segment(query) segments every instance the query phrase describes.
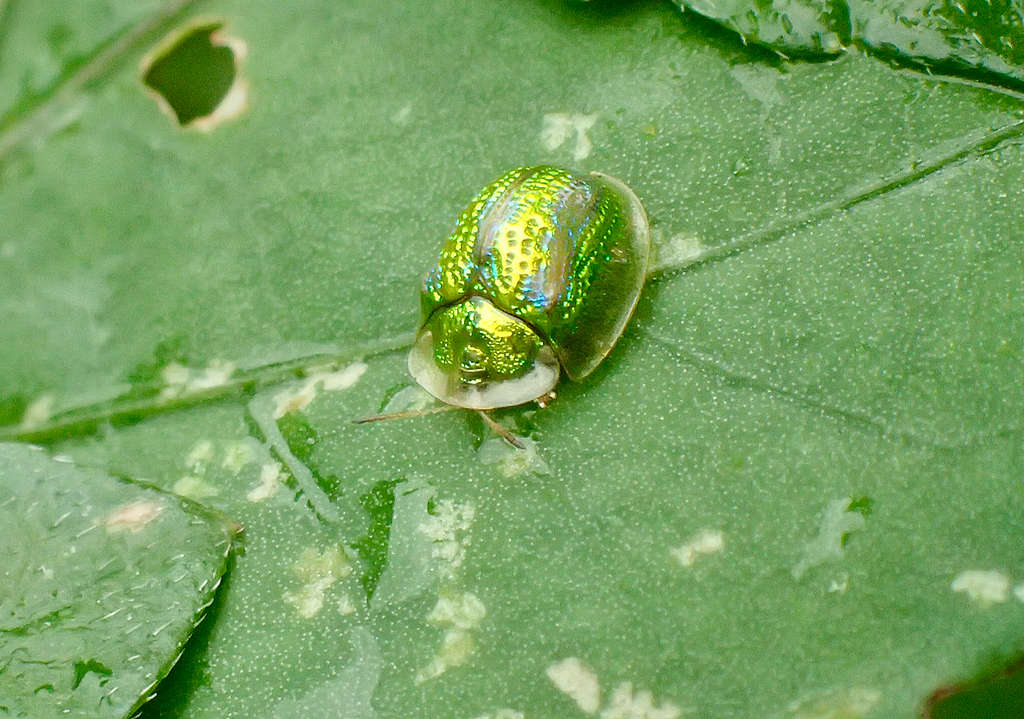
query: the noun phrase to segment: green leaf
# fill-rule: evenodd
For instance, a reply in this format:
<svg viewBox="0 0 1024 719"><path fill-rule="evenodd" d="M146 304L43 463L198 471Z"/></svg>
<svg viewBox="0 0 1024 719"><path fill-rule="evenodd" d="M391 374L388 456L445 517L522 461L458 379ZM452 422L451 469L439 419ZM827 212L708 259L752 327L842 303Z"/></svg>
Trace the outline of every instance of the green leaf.
<svg viewBox="0 0 1024 719"><path fill-rule="evenodd" d="M74 122L74 113L51 113L58 107L67 110L98 75L121 59L156 28L175 18L192 4L194 0L113 0L72 3L59 13L45 4L8 0L0 3L0 133L0 156L26 140L33 132L47 132Z"/></svg>
<svg viewBox="0 0 1024 719"><path fill-rule="evenodd" d="M369 3L274 2L214 3L90 59L88 84L78 74L0 129L0 314L0 438L43 441L76 460L198 499L246 526L246 547L216 608L144 716L548 717L916 718L932 692L999 670L1024 653L1024 552L1019 478L1024 475L1024 320L1020 311L1024 104L1007 83L951 61L935 75L850 52L815 63L783 59L669 3ZM355 426L351 419L425 404L406 373L405 353L417 324L416 288L453 220L476 190L510 167L535 161L610 173L633 186L650 213L657 258L631 326L606 361L583 383L562 382L553 404L494 413L527 447L515 452L467 412ZM237 62L232 111L184 129L143 85L146 64L184 31L220 23L210 46L230 48Z"/></svg>
<svg viewBox="0 0 1024 719"><path fill-rule="evenodd" d="M896 61L920 63L969 74L981 73L994 81L1018 86L1024 78L1024 18L1019 0L941 0L926 2L899 0L753 0L737 2L730 0L680 0L678 4L706 16L739 33L744 39L765 45L781 53L828 57L852 45Z"/></svg>
<svg viewBox="0 0 1024 719"><path fill-rule="evenodd" d="M936 693L929 705L928 719L971 719L975 717L1007 717L1018 716L1024 713L1024 673L1019 664L1007 671L998 673L993 677L969 686L944 688Z"/></svg>
<svg viewBox="0 0 1024 719"><path fill-rule="evenodd" d="M2 539L4 583L0 595L0 713L12 716L39 717L63 714L86 717L127 717L136 710L170 669L209 604L225 570L234 530L227 522L205 510L147 486L115 479L95 470L74 467L66 458L51 461L39 448L0 443L0 523L5 529Z"/></svg>
<svg viewBox="0 0 1024 719"><path fill-rule="evenodd" d="M353 544L363 562L364 568L360 581L366 593L367 601L371 599L387 563L389 543L395 500L395 486L404 480L383 480L374 484L370 491L360 497L360 503L369 516L371 524L367 533Z"/></svg>

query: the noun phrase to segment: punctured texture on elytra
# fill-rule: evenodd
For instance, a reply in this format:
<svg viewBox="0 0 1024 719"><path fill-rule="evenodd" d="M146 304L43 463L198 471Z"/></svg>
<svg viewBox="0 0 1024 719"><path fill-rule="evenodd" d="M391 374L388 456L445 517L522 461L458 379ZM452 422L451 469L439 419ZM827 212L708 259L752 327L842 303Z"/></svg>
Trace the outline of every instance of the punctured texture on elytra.
<svg viewBox="0 0 1024 719"><path fill-rule="evenodd" d="M592 372L618 339L635 306L646 273L649 251L647 218L637 197L622 182L597 172L587 177L549 166L512 169L481 190L461 214L453 232L443 244L439 262L428 272L421 295L421 337L430 333L434 363L449 378L447 391L417 379L446 402L463 404L452 397L462 385L504 381L529 373L541 346L548 345L567 375L577 381ZM506 402L513 405L533 399L549 390L521 389L536 394Z"/></svg>

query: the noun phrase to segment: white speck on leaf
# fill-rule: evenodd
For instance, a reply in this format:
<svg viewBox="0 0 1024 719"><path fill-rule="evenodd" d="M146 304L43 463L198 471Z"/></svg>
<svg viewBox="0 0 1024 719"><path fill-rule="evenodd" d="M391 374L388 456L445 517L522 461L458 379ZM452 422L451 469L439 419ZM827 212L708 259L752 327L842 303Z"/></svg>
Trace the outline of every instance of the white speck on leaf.
<svg viewBox="0 0 1024 719"><path fill-rule="evenodd" d="M224 457L221 464L222 467L237 475L244 466L254 461L255 457L255 450L250 443L255 441L248 437L247 440L238 441L230 443L225 449Z"/></svg>
<svg viewBox="0 0 1024 719"><path fill-rule="evenodd" d="M172 362L163 368L161 375L165 385L159 396L162 401L190 395L206 390L213 389L227 384L233 374L236 367L234 363L226 360L215 359L211 361L207 367L199 369L189 368L176 362Z"/></svg>
<svg viewBox="0 0 1024 719"><path fill-rule="evenodd" d="M468 533L475 517L475 507L469 502L461 504L446 499L438 502L433 513L429 515L428 519L418 525L417 531L431 541L431 556L442 563L442 575L446 578L452 578L465 559L466 547L469 543Z"/></svg>
<svg viewBox="0 0 1024 719"><path fill-rule="evenodd" d="M836 577L830 580L827 590L830 593L844 594L848 590L849 582L849 576L846 572L842 572Z"/></svg>
<svg viewBox="0 0 1024 719"><path fill-rule="evenodd" d="M188 392L196 392L221 386L227 383L235 369L235 363L224 360L214 360L207 367L192 373L188 383Z"/></svg>
<svg viewBox="0 0 1024 719"><path fill-rule="evenodd" d="M297 388L282 391L274 396L275 405L273 415L275 420L294 412L304 410L317 397L317 382L309 378Z"/></svg>
<svg viewBox="0 0 1024 719"><path fill-rule="evenodd" d="M367 364L361 361L356 361L344 368L333 372L326 372L315 375L316 379L322 382L324 391L335 391L347 389L355 385L368 368Z"/></svg>
<svg viewBox="0 0 1024 719"><path fill-rule="evenodd" d="M587 133L594 125L598 118L598 114L584 114L550 113L544 115L541 133L541 142L547 150L552 151L559 148L575 134L576 142L573 154L573 159L579 161L587 158L592 152L592 143Z"/></svg>
<svg viewBox="0 0 1024 719"><path fill-rule="evenodd" d="M521 712L507 708L502 708L491 714L484 714L477 717L474 719L525 719L525 715Z"/></svg>
<svg viewBox="0 0 1024 719"><path fill-rule="evenodd" d="M151 500L139 500L114 509L103 521L109 533L129 532L136 533L141 531L161 514L164 508L162 503Z"/></svg>
<svg viewBox="0 0 1024 719"><path fill-rule="evenodd" d="M954 592L966 593L970 599L984 606L1007 601L1010 595L1011 581L1006 575L998 571L990 570L965 570L957 575L950 586Z"/></svg>
<svg viewBox="0 0 1024 719"><path fill-rule="evenodd" d="M334 583L334 579L324 578L319 580L305 584L298 590L285 592L283 596L284 600L295 608L300 617L304 619L310 619L316 616L322 609L327 589Z"/></svg>
<svg viewBox="0 0 1024 719"><path fill-rule="evenodd" d="M706 529L699 532L691 539L680 547L669 550L683 567L692 567L699 556L716 553L724 550L724 534L719 530Z"/></svg>
<svg viewBox="0 0 1024 719"><path fill-rule="evenodd" d="M164 391L166 392L172 387L178 388L180 386L182 389L188 381L190 374L189 368L177 362L171 362L161 370L161 376L164 382L167 386Z"/></svg>
<svg viewBox="0 0 1024 719"><path fill-rule="evenodd" d="M691 234L677 233L665 239L662 230L653 230L652 247L654 255L650 264L649 273L668 268L674 269L688 266L701 260L706 254L708 250L697 235Z"/></svg>
<svg viewBox="0 0 1024 719"><path fill-rule="evenodd" d="M430 623L441 626L450 625L456 628L466 630L476 628L486 615L486 608L476 595L470 592L461 593L444 593L440 596L436 605L426 618Z"/></svg>
<svg viewBox="0 0 1024 719"><path fill-rule="evenodd" d="M398 110L391 116L391 120L394 124L402 126L409 124L412 111L412 104L407 104Z"/></svg>
<svg viewBox="0 0 1024 719"><path fill-rule="evenodd" d="M338 598L337 607L340 614L344 616L348 616L354 614L356 611L356 607L347 593Z"/></svg>
<svg viewBox="0 0 1024 719"><path fill-rule="evenodd" d="M634 693L631 682L625 682L618 685L613 692L607 707L600 714L600 719L679 719L682 710L670 702L665 702L659 707L655 705L652 694L644 689Z"/></svg>
<svg viewBox="0 0 1024 719"><path fill-rule="evenodd" d="M505 477L510 478L530 474L541 476L551 475L551 470L538 451L539 444L530 438L517 436L518 441L523 445L523 449L512 447L505 439L498 437L494 437L484 442L480 447L477 454L481 462L486 465L495 465Z"/></svg>
<svg viewBox="0 0 1024 719"><path fill-rule="evenodd" d="M486 615L485 605L471 592L463 593L442 593L433 609L427 617L427 621L435 625L448 628L442 640L439 650L427 665L417 673L414 681L418 684L437 677L444 673L448 668L464 664L472 653L475 645L471 631L477 627Z"/></svg>
<svg viewBox="0 0 1024 719"><path fill-rule="evenodd" d="M301 618L310 619L316 616L323 608L327 591L339 580L350 575L353 570L348 560L336 546L320 552L312 548L304 549L291 569L303 584L297 590L284 592L283 600L293 606Z"/></svg>
<svg viewBox="0 0 1024 719"><path fill-rule="evenodd" d="M274 496L280 488L281 466L279 462L270 462L261 466L259 485L248 492L247 499L252 502L261 502Z"/></svg>
<svg viewBox="0 0 1024 719"><path fill-rule="evenodd" d="M552 151L556 149L566 142L573 133L574 126L570 115L562 113L550 113L543 116L543 124L541 132L541 142L547 150Z"/></svg>
<svg viewBox="0 0 1024 719"><path fill-rule="evenodd" d="M355 385L365 372L368 366L363 362L357 361L340 370L334 371L320 371L311 373L298 387L283 391L274 396L275 407L273 413L274 419L279 419L287 414L305 409L317 397L319 388L325 391L337 391L347 389Z"/></svg>
<svg viewBox="0 0 1024 719"><path fill-rule="evenodd" d="M867 715L881 699L881 693L873 689L861 687L832 689L814 694L808 697L796 700L788 705L785 716L789 719L859 719Z"/></svg>
<svg viewBox="0 0 1024 719"><path fill-rule="evenodd" d="M597 712L600 706L600 686L596 674L576 657L569 657L546 668L546 676L553 682L557 689L571 698L585 713L593 715Z"/></svg>
<svg viewBox="0 0 1024 719"><path fill-rule="evenodd" d="M213 459L213 445L211 441L203 439L197 442L190 451L186 459L186 467L193 468L198 464L207 464Z"/></svg>
<svg viewBox="0 0 1024 719"><path fill-rule="evenodd" d="M843 556L843 546L845 535L864 528L865 524L864 516L860 512L848 510L852 499L848 497L830 501L826 507L820 523L818 535L804 546L801 558L792 569L792 576L798 580L810 569L827 562L839 559Z"/></svg>
<svg viewBox="0 0 1024 719"><path fill-rule="evenodd" d="M456 628L445 633L440 649L430 663L416 674L414 681L417 684L439 677L449 668L464 664L475 648L473 636L468 632Z"/></svg>
<svg viewBox="0 0 1024 719"><path fill-rule="evenodd" d="M172 491L176 494L198 501L212 497L219 494L219 488L211 484L196 476L189 475L179 479L172 487Z"/></svg>
<svg viewBox="0 0 1024 719"><path fill-rule="evenodd" d="M26 407L20 426L21 430L31 430L39 428L49 421L52 415L55 403L55 395L48 393L39 396Z"/></svg>

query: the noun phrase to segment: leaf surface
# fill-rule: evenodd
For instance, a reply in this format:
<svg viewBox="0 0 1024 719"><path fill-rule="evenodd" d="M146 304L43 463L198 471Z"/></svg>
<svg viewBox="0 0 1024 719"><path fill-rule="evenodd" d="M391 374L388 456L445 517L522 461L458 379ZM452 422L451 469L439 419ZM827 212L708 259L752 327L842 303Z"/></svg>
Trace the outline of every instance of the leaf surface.
<svg viewBox="0 0 1024 719"><path fill-rule="evenodd" d="M1023 78L1024 8L1018 0L881 0L749 0L683 0L680 5L713 19L751 41L767 46L778 52L820 57L837 53L851 45L893 60L935 66L968 74L982 74L999 82L1018 85Z"/></svg>
<svg viewBox="0 0 1024 719"><path fill-rule="evenodd" d="M668 3L566 4L537 0L494 7L459 4L208 2L202 16L223 22L249 90L246 110L208 132L181 129L142 88L136 60L159 42L141 43L75 101L83 108L73 125L17 143L0 160L3 286L0 290L1 437L48 442L79 461L155 482L215 507L246 527L247 545L217 610L145 713L150 717L296 716L316 710L354 717L731 717L916 717L931 691L1006 665L1024 651L1022 376L1021 96L969 74L930 74L851 53L816 62L784 60ZM608 173L627 181L647 205L658 257L632 323L607 360L584 383L563 382L552 406L495 413L527 446L515 453L464 412L358 426L351 419L424 404L405 372L419 283L461 207L506 168L540 162Z"/></svg>
<svg viewBox="0 0 1024 719"><path fill-rule="evenodd" d="M0 605L0 712L11 717L127 717L146 700L154 686L167 674L209 604L225 570L234 530L221 518L175 496L69 464L67 458L52 460L39 448L7 443L0 445L0 519L5 529L0 544L4 579Z"/></svg>

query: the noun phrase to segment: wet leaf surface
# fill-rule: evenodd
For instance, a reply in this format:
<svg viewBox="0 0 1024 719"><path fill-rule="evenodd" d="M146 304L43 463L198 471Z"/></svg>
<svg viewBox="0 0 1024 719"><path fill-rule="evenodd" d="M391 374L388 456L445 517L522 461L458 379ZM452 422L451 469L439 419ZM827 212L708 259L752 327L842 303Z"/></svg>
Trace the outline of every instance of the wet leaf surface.
<svg viewBox="0 0 1024 719"><path fill-rule="evenodd" d="M784 55L793 54L810 57L829 57L849 47L858 47L896 62L915 63L1017 86L1024 80L1024 7L1016 0L929 0L925 2L901 0L852 0L835 2L822 0L758 0L735 2L728 0L683 0L680 4L716 21L750 41L764 45Z"/></svg>
<svg viewBox="0 0 1024 719"><path fill-rule="evenodd" d="M0 602L0 713L14 717L127 717L144 701L158 681L166 675L212 599L227 565L234 529L223 519L194 504L145 486L113 478L99 471L74 467L66 458L50 459L42 449L8 443L0 445L0 512L3 579Z"/></svg>

